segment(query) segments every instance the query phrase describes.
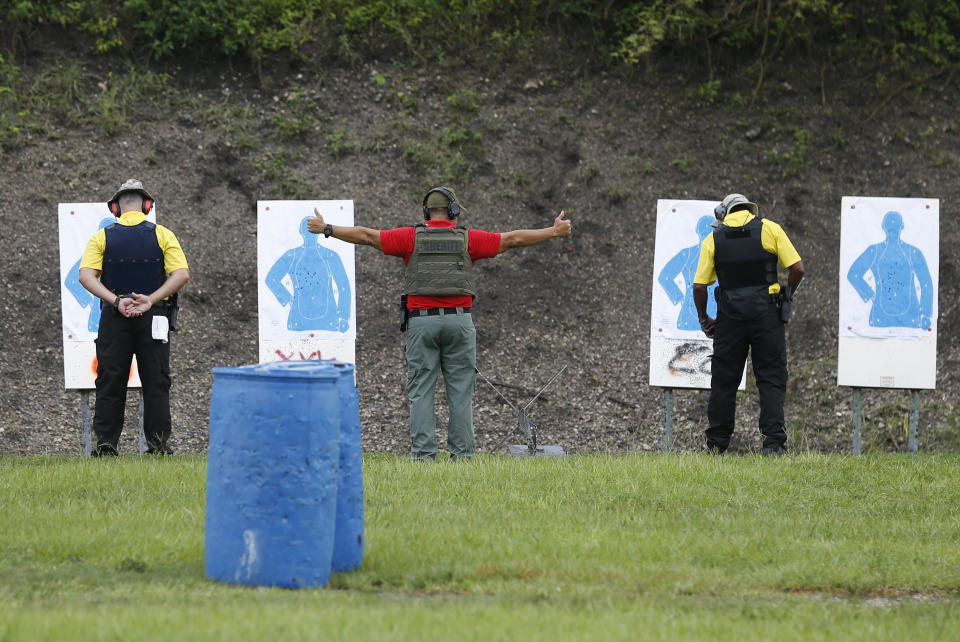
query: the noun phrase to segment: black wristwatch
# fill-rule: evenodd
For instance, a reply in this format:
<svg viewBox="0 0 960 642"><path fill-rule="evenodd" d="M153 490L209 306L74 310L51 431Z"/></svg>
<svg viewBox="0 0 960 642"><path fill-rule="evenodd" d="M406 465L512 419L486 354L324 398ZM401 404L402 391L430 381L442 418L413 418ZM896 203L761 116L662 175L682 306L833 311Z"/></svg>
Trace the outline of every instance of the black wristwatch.
<svg viewBox="0 0 960 642"><path fill-rule="evenodd" d="M327 223L323 229L323 234L325 238L329 238L333 233L333 229L331 224Z"/></svg>
<svg viewBox="0 0 960 642"><path fill-rule="evenodd" d="M117 310L122 299L122 297L121 296L117 296L114 301L112 306Z"/></svg>

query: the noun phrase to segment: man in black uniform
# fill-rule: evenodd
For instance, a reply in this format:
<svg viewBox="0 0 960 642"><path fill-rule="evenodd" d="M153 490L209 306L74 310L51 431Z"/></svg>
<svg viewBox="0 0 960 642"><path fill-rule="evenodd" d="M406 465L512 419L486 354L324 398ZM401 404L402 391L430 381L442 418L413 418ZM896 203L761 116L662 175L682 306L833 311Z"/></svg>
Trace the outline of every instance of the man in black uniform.
<svg viewBox="0 0 960 642"><path fill-rule="evenodd" d="M784 404L787 379L785 333L792 296L805 274L800 257L780 225L759 216L757 206L739 194L729 194L715 209L717 229L703 241L693 288L694 300L702 330L714 341L711 365L711 391L708 409L707 447L713 452L722 453L727 449L735 426L736 394L749 350L760 400L759 428L763 436L763 455L776 455L785 452L787 437L784 427ZM716 293L718 309L716 320L707 315L707 287L716 280L720 280ZM789 271L787 288L783 290L777 280L777 262Z"/></svg>
<svg viewBox="0 0 960 642"><path fill-rule="evenodd" d="M169 401L170 378L169 355L169 318L174 309L171 299L190 279L187 263L178 241L169 229L146 220L154 201L139 180L131 179L124 183L107 204L118 222L96 232L88 243L79 268L81 285L101 300L101 316L96 343L97 364L96 397L93 430L96 437L94 456L115 455L123 425L127 384L132 358L136 355L144 402L143 423L149 454L172 454L167 442L171 432Z"/></svg>

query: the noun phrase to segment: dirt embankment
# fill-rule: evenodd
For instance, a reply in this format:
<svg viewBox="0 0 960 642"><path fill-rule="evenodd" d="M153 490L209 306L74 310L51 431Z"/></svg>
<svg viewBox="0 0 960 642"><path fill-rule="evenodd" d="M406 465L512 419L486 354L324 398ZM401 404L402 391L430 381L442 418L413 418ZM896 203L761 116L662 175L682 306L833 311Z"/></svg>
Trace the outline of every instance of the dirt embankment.
<svg viewBox="0 0 960 642"><path fill-rule="evenodd" d="M921 450L956 449L959 388L952 375L960 361L956 313L957 229L952 216L960 192L956 86L911 86L897 93L881 92L868 74L813 64L779 62L769 67L759 99L751 100L755 77L729 69L718 88L701 70L663 59L646 75L629 75L552 62L478 73L472 67L375 61L348 64L319 59L255 73L227 63L198 72L183 65L162 70L170 75L161 90L131 98L115 134L107 135L95 114L76 123L53 117L29 144L0 157L4 290L0 402L0 453L76 453L79 449L80 408L78 392L63 390L56 203L106 200L122 179L137 176L156 194L162 223L178 233L194 277L183 293L182 330L172 341L174 449L181 453L205 451L212 367L257 361L256 200L293 198L354 199L357 224L384 229L416 222L423 190L440 182L453 185L467 209L463 224L496 231L547 226L562 208L575 223L572 238L514 251L482 263L477 313L480 370L516 402L524 403L564 364L568 369L531 409L543 442L561 444L569 451L657 451L661 445L662 391L648 386L650 296L657 198L718 199L732 190L746 194L788 231L808 269L788 332L791 377L786 414L793 447L828 452L850 451L851 391L836 387L839 202L843 195L934 197L941 201L938 389L921 393ZM400 262L368 248L357 248L358 374L365 450L409 451L402 351L395 311L400 287ZM899 391L869 391L864 394L866 448L904 451L908 395ZM48 53L23 68L26 75L73 68L90 97L124 69L94 57L71 60ZM501 441L517 418L486 384L478 381L476 416L477 445L484 451ZM675 444L681 451L700 448L707 393L683 390L676 395ZM752 379L740 405L735 451L746 452L759 445ZM134 436L127 430L121 448L134 453ZM136 421L136 403L130 398L127 425Z"/></svg>

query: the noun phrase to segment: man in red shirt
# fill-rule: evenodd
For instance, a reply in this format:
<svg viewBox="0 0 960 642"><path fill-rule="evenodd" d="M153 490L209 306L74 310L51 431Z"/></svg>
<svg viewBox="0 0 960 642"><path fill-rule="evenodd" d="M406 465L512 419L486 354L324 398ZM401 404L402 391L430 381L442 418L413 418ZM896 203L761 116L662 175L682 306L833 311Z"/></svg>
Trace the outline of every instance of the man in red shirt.
<svg viewBox="0 0 960 642"><path fill-rule="evenodd" d="M451 460L470 459L475 451L472 411L472 400L476 376L476 334L471 312L476 286L475 261L493 257L512 248L532 245L557 237L571 235L571 223L561 210L551 227L498 233L455 227L461 208L453 191L444 187L435 187L424 196L422 207L425 223L388 230L330 225L315 209L315 217L307 222L309 231L355 244L372 246L385 254L403 258L405 265L404 287L407 313L406 329L407 392L410 403L412 454L418 460L434 461L437 453L434 389L442 369L450 413L448 444Z"/></svg>

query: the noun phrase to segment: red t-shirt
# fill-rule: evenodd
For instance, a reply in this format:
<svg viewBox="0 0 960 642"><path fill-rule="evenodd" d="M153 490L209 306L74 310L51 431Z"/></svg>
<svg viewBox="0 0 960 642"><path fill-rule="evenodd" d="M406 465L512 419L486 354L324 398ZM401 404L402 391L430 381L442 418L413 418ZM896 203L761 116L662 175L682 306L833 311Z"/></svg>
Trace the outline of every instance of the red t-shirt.
<svg viewBox="0 0 960 642"><path fill-rule="evenodd" d="M390 230L380 230L381 249L385 255L402 257L406 265L414 249L415 241L415 227L403 227ZM480 259L495 257L499 252L501 237L500 233L493 233L472 229L468 229L468 252L473 263ZM406 306L410 310L440 307L472 307L472 299L469 295L459 296L427 296L409 295ZM426 222L427 227L456 227L452 221L432 220Z"/></svg>

